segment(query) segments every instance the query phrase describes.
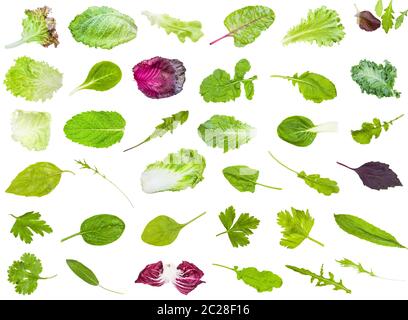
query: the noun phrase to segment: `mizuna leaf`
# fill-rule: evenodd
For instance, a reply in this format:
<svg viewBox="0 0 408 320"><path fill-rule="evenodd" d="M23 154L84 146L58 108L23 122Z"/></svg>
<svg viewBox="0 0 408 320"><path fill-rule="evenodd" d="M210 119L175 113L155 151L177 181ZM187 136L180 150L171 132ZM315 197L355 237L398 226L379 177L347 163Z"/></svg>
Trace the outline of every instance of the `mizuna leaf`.
<svg viewBox="0 0 408 320"><path fill-rule="evenodd" d="M79 232L72 235L61 240L63 242L77 236L81 236L85 242L91 245L100 246L106 245L114 242L120 238L123 233L125 229L125 223L118 217L113 215L107 214L101 214L90 217L82 222Z"/></svg>
<svg viewBox="0 0 408 320"><path fill-rule="evenodd" d="M227 167L223 169L223 175L232 186L236 189L241 192L255 192L256 184L267 188L278 190L283 190L280 188L274 187L263 184L257 182L259 175L259 171L255 169L245 166L239 165L241 166L233 166Z"/></svg>
<svg viewBox="0 0 408 320"><path fill-rule="evenodd" d="M293 271L294 271L303 275L310 276L311 278L311 283L316 280L316 282L315 286L317 287L328 286L333 286L333 290L337 291L338 290L342 290L349 294L351 293L351 290L345 287L342 281L343 280L336 281L334 278L334 274L330 272L328 273L328 277L324 276L324 272L323 265L322 265L320 270L320 274L317 274L306 269L288 265L285 266Z"/></svg>
<svg viewBox="0 0 408 320"><path fill-rule="evenodd" d="M367 241L380 245L384 246L402 248L406 248L397 241L396 238L387 232L377 227L358 217L352 215L342 214L335 214L334 217L337 224L342 230L354 236Z"/></svg>
<svg viewBox="0 0 408 320"><path fill-rule="evenodd" d="M211 42L210 45L212 45L223 39L230 37L234 37L234 43L236 47L243 47L255 41L263 31L267 30L273 23L275 19L275 14L273 10L264 6L248 6L233 12L225 18L224 23L228 30L230 32L216 40Z"/></svg>
<svg viewBox="0 0 408 320"><path fill-rule="evenodd" d="M186 223L180 224L170 217L163 215L157 217L150 221L145 227L141 237L144 242L151 245L158 246L166 246L172 244L176 240L178 236L180 231L189 224L203 216L205 212Z"/></svg>
<svg viewBox="0 0 408 320"><path fill-rule="evenodd" d="M385 32L388 33L391 28L392 30L392 28L394 24L394 11L392 6L392 2L394 1L391 0L388 6L385 10L381 18L382 20L382 26Z"/></svg>
<svg viewBox="0 0 408 320"><path fill-rule="evenodd" d="M238 280L242 280L246 284L254 288L259 292L271 292L275 288L279 288L283 285L282 278L270 271L258 271L255 267L244 268L240 270L237 266L233 268L218 264L212 264L215 266L221 267L235 272Z"/></svg>
<svg viewBox="0 0 408 320"><path fill-rule="evenodd" d="M248 143L255 135L255 129L247 124L240 121L231 116L221 115L213 115L210 119L203 123L198 128L198 133L201 139L209 146L215 148L222 148L225 153L231 150L238 149L244 144Z"/></svg>
<svg viewBox="0 0 408 320"><path fill-rule="evenodd" d="M369 271L365 269L361 263L356 263L346 258L341 259L343 260L335 260L343 267L348 268L352 268L358 271L358 273L364 273L369 275L373 277L377 277L373 271L371 270Z"/></svg>
<svg viewBox="0 0 408 320"><path fill-rule="evenodd" d="M46 195L53 191L57 187L64 172L71 172L66 170L62 170L53 164L48 162L38 162L28 167L18 174L7 189L6 192L17 195L29 197L30 196L41 197Z"/></svg>
<svg viewBox="0 0 408 320"><path fill-rule="evenodd" d="M370 162L366 163L358 168L352 168L348 166L338 162L336 162L340 165L354 171L358 174L364 185L372 189L379 190L387 189L391 187L402 186L402 184L397 175L397 174L390 169L388 164L383 163L379 162Z"/></svg>
<svg viewBox="0 0 408 320"><path fill-rule="evenodd" d="M181 111L168 117L162 119L163 121L162 123L156 126L154 132L150 135L144 140L135 146L127 149L124 152L134 149L147 142L156 138L159 138L170 132L171 133L179 126L184 124L188 119L189 113L189 111Z"/></svg>
<svg viewBox="0 0 408 320"><path fill-rule="evenodd" d="M122 76L122 72L119 66L112 62L108 61L102 61L97 63L91 68L85 81L79 86L71 92L71 95L78 91L86 89L98 91L106 91L116 86L121 80Z"/></svg>
<svg viewBox="0 0 408 320"><path fill-rule="evenodd" d="M154 14L148 11L144 11L141 13L148 18L152 25L156 25L164 29L167 34L174 33L178 38L180 42L185 43L186 38L190 38L192 42L196 42L204 35L201 30L202 26L201 21L183 21L172 17L167 14Z"/></svg>
<svg viewBox="0 0 408 320"><path fill-rule="evenodd" d="M270 76L290 80L294 86L297 84L300 92L306 100L312 101L316 103L320 103L324 101L334 99L337 95L337 91L335 86L330 80L323 76L318 74L309 72L306 72L299 76L296 74L292 77L276 75Z"/></svg>
<svg viewBox="0 0 408 320"><path fill-rule="evenodd" d="M309 11L307 19L302 19L301 23L289 30L289 31L283 40L283 44L286 45L297 42L307 42L312 44L315 43L320 46L330 46L341 41L345 37L344 28L340 21L340 18L337 12L329 9L324 6L317 9Z"/></svg>
<svg viewBox="0 0 408 320"><path fill-rule="evenodd" d="M338 193L340 190L338 186L336 181L327 178L323 178L318 174L307 174L303 171L299 172L292 169L284 164L280 161L270 152L269 153L270 155L275 161L288 170L296 174L298 178L302 179L308 186L314 189L318 192L327 196L332 195L330 194Z"/></svg>
<svg viewBox="0 0 408 320"><path fill-rule="evenodd" d="M351 131L352 136L355 141L361 144L369 144L373 137L378 138L381 134L383 129L387 132L392 124L399 119L405 115L401 115L396 118L392 120L388 121L381 122L381 120L377 118L373 119L372 123L368 122L363 123L360 130L355 130Z"/></svg>
<svg viewBox="0 0 408 320"><path fill-rule="evenodd" d="M33 238L33 233L43 236L47 233L49 234L53 232L52 228L44 221L40 220L42 215L37 212L28 212L20 216L10 215L16 220L10 232L17 238L18 237L23 241L28 244L32 242Z"/></svg>
<svg viewBox="0 0 408 320"><path fill-rule="evenodd" d="M206 102L225 102L234 101L241 96L241 82L244 86L245 94L248 100L252 100L254 93L254 86L253 81L257 79L257 75L247 79L244 78L247 72L249 72L251 68L249 61L245 59L241 59L235 66L235 74L233 78L225 71L221 69L217 69L209 76L203 80L200 86L200 94Z"/></svg>
<svg viewBox="0 0 408 320"><path fill-rule="evenodd" d="M137 26L132 18L112 8L104 6L100 7L92 6L79 15L70 23L69 28L75 40L91 47L109 49L132 40L137 36Z"/></svg>
<svg viewBox="0 0 408 320"><path fill-rule="evenodd" d="M90 147L101 148L107 148L121 141L122 137L123 137L126 123L125 119L117 112L99 111L88 111L76 115L67 122L64 128L64 132L67 138L74 142Z"/></svg>
<svg viewBox="0 0 408 320"><path fill-rule="evenodd" d="M379 98L388 97L393 97L400 98L401 93L395 90L394 91L395 80L397 77L397 69L386 60L384 64L378 64L374 62L366 60L361 60L359 64L352 67L351 72L352 78L360 87L362 92L371 95L375 95Z"/></svg>

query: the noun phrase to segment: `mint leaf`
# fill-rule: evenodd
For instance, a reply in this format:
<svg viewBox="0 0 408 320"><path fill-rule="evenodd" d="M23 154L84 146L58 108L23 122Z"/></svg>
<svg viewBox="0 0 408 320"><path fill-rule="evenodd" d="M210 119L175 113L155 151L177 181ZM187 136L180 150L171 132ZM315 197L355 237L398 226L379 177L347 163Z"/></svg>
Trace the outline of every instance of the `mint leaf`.
<svg viewBox="0 0 408 320"><path fill-rule="evenodd" d="M53 232L52 228L44 221L40 219L42 215L37 212L29 212L17 217L18 216L10 215L16 220L10 232L17 238L18 237L23 241L28 244L32 242L33 238L33 233L40 234L38 235L44 236L46 232L49 234Z"/></svg>

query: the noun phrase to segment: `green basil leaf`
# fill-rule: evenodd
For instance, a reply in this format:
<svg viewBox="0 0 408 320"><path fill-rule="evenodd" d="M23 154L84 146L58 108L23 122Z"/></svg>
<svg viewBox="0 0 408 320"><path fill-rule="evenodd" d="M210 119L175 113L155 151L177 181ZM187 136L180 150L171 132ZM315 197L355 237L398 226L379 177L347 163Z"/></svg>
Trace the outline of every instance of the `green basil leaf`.
<svg viewBox="0 0 408 320"><path fill-rule="evenodd" d="M67 258L66 262L69 268L81 279L85 282L93 286L99 286L99 281L93 271L91 270L80 262L76 260L68 259Z"/></svg>
<svg viewBox="0 0 408 320"><path fill-rule="evenodd" d="M342 214L335 214L334 217L337 224L342 230L354 236L359 238L379 245L391 247L406 248L398 242L396 238L387 232L377 227L358 217L352 215Z"/></svg>
<svg viewBox="0 0 408 320"><path fill-rule="evenodd" d="M311 174L309 175L302 171L298 173L298 177L302 179L307 185L322 194L329 196L334 193L338 193L340 189L339 188L336 181L332 180L328 178L323 178L318 174Z"/></svg>
<svg viewBox="0 0 408 320"><path fill-rule="evenodd" d="M30 196L41 197L46 195L53 191L58 185L60 181L62 173L70 171L63 171L53 164L48 162L38 162L28 167L18 174L7 189L6 192L17 195L29 197Z"/></svg>
<svg viewBox="0 0 408 320"><path fill-rule="evenodd" d="M85 220L81 225L80 232L74 234L61 240L63 242L72 238L80 235L87 244L93 245L100 246L109 244L114 242L120 238L123 233L125 229L125 223L118 217L113 215L107 214L99 214L91 217Z"/></svg>

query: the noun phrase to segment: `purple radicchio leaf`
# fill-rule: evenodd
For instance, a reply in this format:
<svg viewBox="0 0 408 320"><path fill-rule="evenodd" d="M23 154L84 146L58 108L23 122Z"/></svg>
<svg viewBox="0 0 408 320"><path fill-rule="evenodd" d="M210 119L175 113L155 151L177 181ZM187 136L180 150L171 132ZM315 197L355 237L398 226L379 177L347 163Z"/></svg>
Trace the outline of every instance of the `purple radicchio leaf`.
<svg viewBox="0 0 408 320"><path fill-rule="evenodd" d="M357 12L357 16L359 27L363 30L370 32L377 30L381 25L381 21L372 14L371 12L367 11Z"/></svg>
<svg viewBox="0 0 408 320"><path fill-rule="evenodd" d="M189 294L193 290L200 284L205 282L200 279L204 276L203 270L202 272L198 267L193 264L186 261L184 261L178 265L177 270L178 270L176 279L173 280L173 282L176 287L178 291L185 295Z"/></svg>
<svg viewBox="0 0 408 320"><path fill-rule="evenodd" d="M162 276L164 271L163 266L163 264L160 260L159 262L147 265L140 273L135 283L140 283L158 287L163 285L165 282Z"/></svg>
<svg viewBox="0 0 408 320"><path fill-rule="evenodd" d="M364 164L358 168L352 168L348 166L338 162L336 163L356 172L358 174L364 185L372 189L378 190L387 189L391 187L402 186L402 184L398 177L396 173L390 169L388 164L383 163L379 162L369 162Z"/></svg>
<svg viewBox="0 0 408 320"><path fill-rule="evenodd" d="M186 70L182 62L176 59L170 59L159 57L155 57L138 63L133 69L134 79L136 80L139 90L148 97L154 99L158 99L170 97L179 93L182 91L185 80L185 74Z"/></svg>

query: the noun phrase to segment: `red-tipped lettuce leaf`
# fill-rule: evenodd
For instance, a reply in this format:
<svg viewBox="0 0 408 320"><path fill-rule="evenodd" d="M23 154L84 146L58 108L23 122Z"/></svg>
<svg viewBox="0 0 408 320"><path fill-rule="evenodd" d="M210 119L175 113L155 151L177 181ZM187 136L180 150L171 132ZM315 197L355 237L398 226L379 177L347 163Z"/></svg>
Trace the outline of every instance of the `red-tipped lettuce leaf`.
<svg viewBox="0 0 408 320"><path fill-rule="evenodd" d="M185 295L189 294L193 290L199 285L205 282L200 279L204 276L203 270L202 272L198 267L193 264L186 261L184 261L178 265L177 270L179 271L177 278L173 282L176 287L178 291Z"/></svg>
<svg viewBox="0 0 408 320"><path fill-rule="evenodd" d="M147 265L140 273L135 283L140 283L149 285L157 287L162 286L165 282L162 277L163 271L163 264L160 260L159 262Z"/></svg>

